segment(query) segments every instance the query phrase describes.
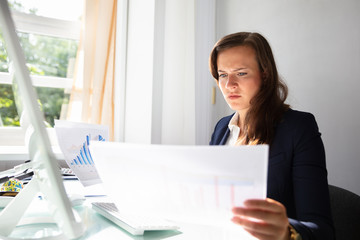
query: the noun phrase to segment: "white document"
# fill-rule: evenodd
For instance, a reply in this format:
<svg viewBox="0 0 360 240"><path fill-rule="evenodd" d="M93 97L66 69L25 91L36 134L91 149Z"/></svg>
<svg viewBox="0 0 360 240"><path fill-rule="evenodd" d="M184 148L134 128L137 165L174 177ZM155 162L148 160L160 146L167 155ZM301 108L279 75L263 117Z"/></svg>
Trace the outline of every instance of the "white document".
<svg viewBox="0 0 360 240"><path fill-rule="evenodd" d="M91 152L104 186L108 193L120 209L142 212L155 212L159 215L182 217L190 217L195 220L213 219L229 221L232 207L243 205L244 200L252 198L265 199L266 193L268 154L268 145L250 146L185 146L151 145L132 144L108 142L91 142L90 147Z"/></svg>
<svg viewBox="0 0 360 240"><path fill-rule="evenodd" d="M102 125L81 123L57 120L55 122L55 128L60 148L64 155L65 160L84 186L89 186L94 184L101 183L97 170L96 170L93 158L89 148L90 141L107 141L109 137L109 127Z"/></svg>

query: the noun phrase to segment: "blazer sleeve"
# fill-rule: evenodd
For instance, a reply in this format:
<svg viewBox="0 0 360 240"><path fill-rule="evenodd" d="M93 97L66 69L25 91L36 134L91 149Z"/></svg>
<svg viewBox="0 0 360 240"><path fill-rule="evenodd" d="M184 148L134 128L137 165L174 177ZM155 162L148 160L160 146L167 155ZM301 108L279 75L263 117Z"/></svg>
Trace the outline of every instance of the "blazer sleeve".
<svg viewBox="0 0 360 240"><path fill-rule="evenodd" d="M312 239L334 239L334 232L331 214L330 205L324 147L321 138L315 118L312 114L308 113L297 121L297 126L294 132L292 174L296 215L297 220L293 219L289 219L290 224L301 234L303 240Z"/></svg>

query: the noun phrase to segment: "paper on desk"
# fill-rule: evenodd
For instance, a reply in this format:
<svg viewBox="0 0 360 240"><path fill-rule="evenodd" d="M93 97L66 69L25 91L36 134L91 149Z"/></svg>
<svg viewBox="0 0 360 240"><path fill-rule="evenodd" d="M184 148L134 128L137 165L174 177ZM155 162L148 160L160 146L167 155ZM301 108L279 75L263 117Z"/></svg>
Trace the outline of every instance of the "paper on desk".
<svg viewBox="0 0 360 240"><path fill-rule="evenodd" d="M88 186L99 183L101 182L89 149L90 141L104 141L109 139L109 130L108 126L101 125L72 122L67 121L55 120L55 129L60 148L64 155L66 162L76 175L84 186Z"/></svg>
<svg viewBox="0 0 360 240"><path fill-rule="evenodd" d="M268 151L268 146L264 145L252 146L182 146L129 144L109 142L93 142L90 146L97 168L109 195L113 197L119 208L138 210L168 214L187 217L204 222L204 217L212 221L216 218L223 222L224 216L229 221L232 207L243 205L244 200L251 198L266 199Z"/></svg>

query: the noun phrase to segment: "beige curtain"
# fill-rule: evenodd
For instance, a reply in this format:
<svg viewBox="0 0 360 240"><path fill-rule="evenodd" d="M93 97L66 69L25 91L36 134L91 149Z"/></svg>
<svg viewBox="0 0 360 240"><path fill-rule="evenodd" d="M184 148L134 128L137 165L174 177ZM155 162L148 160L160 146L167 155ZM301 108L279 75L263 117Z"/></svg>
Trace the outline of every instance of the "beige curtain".
<svg viewBox="0 0 360 240"><path fill-rule="evenodd" d="M76 62L74 76L74 82L71 93L67 117L68 120L99 124L108 125L110 130L110 139L113 140L114 136L114 77L116 16L117 0L108 0L104 1L98 0L85 0L85 12L83 20L82 30Z"/></svg>

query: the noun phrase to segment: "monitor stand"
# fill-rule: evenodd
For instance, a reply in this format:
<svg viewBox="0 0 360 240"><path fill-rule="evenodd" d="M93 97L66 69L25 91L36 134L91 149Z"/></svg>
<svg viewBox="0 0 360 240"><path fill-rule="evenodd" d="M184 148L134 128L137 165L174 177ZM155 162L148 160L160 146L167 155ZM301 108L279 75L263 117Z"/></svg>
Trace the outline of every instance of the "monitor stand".
<svg viewBox="0 0 360 240"><path fill-rule="evenodd" d="M20 45L7 1L0 0L0 25L6 45L7 52L14 65L16 81L13 84L18 86L13 89L18 97L19 96L22 113L29 121L29 125L27 130L33 130L28 143L31 162L31 167L34 171L34 175L32 179L0 213L0 236L9 236L14 230L28 208L38 194L41 193L47 201L43 201L48 207L54 220L65 237L69 239L74 239L83 235L85 229L80 219L72 208L65 190L57 161L52 151L48 135L45 128L44 119L37 102L37 97L31 81L30 75L25 63L25 58Z"/></svg>

